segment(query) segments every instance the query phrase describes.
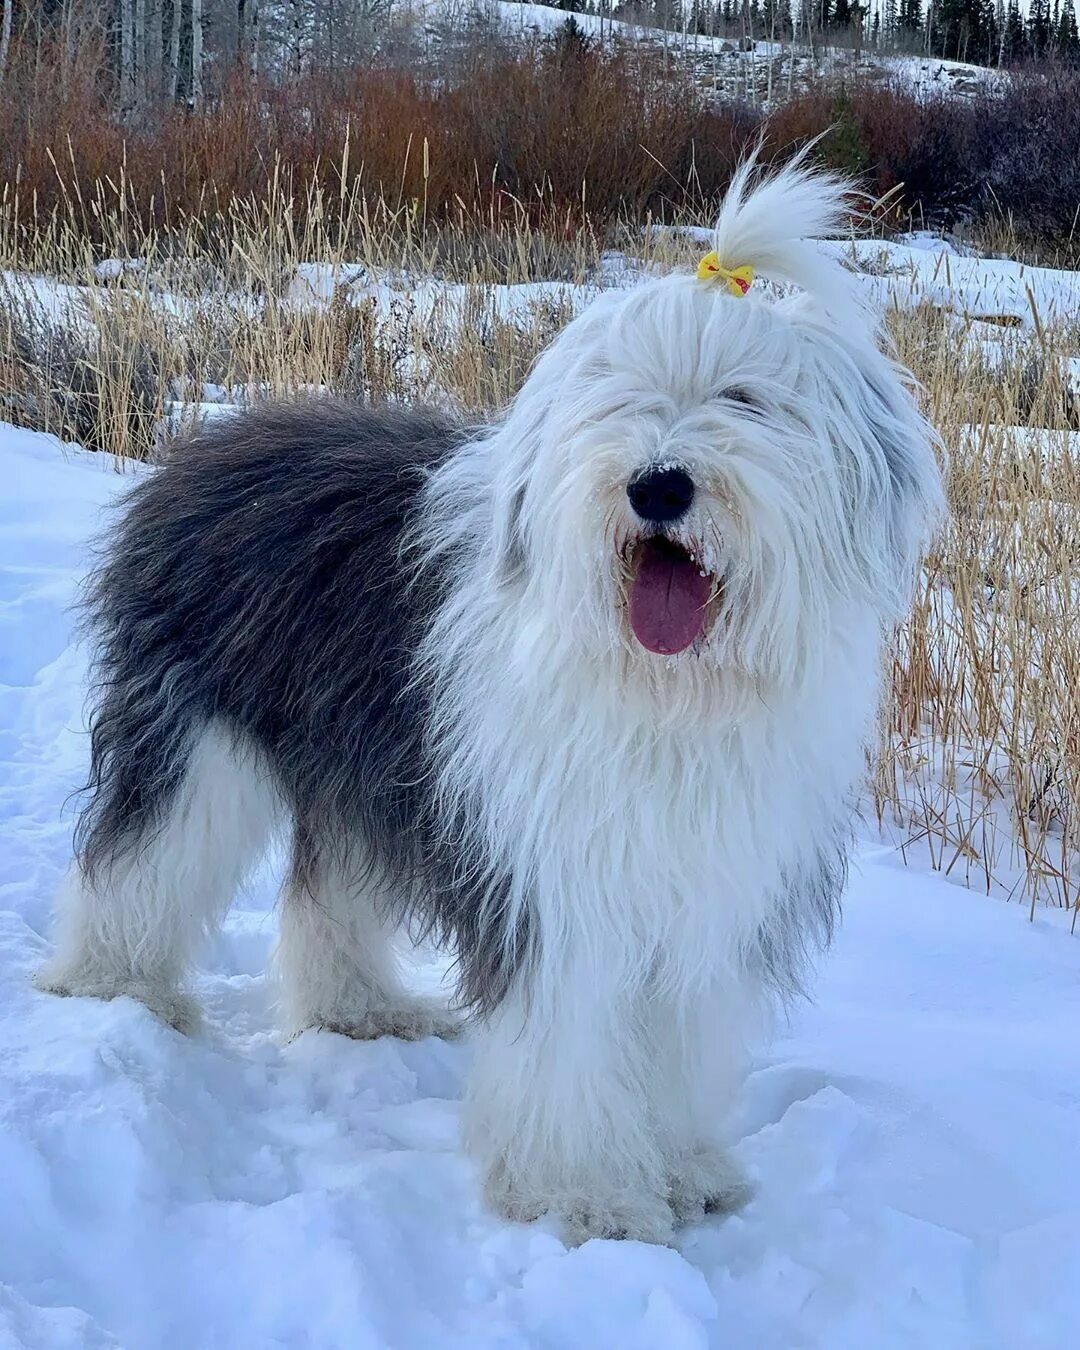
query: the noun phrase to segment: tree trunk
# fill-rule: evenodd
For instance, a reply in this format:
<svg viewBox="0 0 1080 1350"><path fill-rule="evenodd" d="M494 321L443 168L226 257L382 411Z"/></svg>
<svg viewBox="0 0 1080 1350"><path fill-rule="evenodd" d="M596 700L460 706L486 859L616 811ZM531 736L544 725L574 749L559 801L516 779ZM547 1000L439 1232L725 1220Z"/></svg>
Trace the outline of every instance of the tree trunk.
<svg viewBox="0 0 1080 1350"><path fill-rule="evenodd" d="M148 96L155 99L160 96L162 88L163 41L163 0L148 0L149 10L144 66L145 72L144 86Z"/></svg>
<svg viewBox="0 0 1080 1350"><path fill-rule="evenodd" d="M3 0L2 18L0 18L0 83L3 82L11 41L13 13L13 0Z"/></svg>
<svg viewBox="0 0 1080 1350"><path fill-rule="evenodd" d="M260 19L259 0L250 0L250 12L248 26L248 63L250 74L257 75L259 67Z"/></svg>
<svg viewBox="0 0 1080 1350"><path fill-rule="evenodd" d="M120 11L120 101L122 110L126 111L130 109L134 101L134 83L135 77L133 0L121 0Z"/></svg>
<svg viewBox="0 0 1080 1350"><path fill-rule="evenodd" d="M133 65L132 82L135 99L138 104L144 103L147 95L146 0L134 0L132 50L133 48Z"/></svg>
<svg viewBox="0 0 1080 1350"><path fill-rule="evenodd" d="M167 87L170 101L175 101L178 94L181 27L181 0L171 0L171 15Z"/></svg>
<svg viewBox="0 0 1080 1350"><path fill-rule="evenodd" d="M191 0L191 81L190 100L192 108L198 108L202 99L203 55L203 0Z"/></svg>
<svg viewBox="0 0 1080 1350"><path fill-rule="evenodd" d="M292 72L295 78L299 79L302 65L302 44L301 9L300 0L291 0L292 59Z"/></svg>

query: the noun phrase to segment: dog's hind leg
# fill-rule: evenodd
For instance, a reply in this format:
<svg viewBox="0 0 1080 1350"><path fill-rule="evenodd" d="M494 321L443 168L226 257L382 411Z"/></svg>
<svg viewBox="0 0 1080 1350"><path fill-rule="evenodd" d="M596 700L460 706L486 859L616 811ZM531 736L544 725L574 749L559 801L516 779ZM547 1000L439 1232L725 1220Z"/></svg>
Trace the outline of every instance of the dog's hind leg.
<svg viewBox="0 0 1080 1350"><path fill-rule="evenodd" d="M413 996L403 986L394 949L393 904L386 904L375 879L363 865L354 865L330 848L319 851L295 873L285 891L277 961L284 1026L293 1036L308 1028L321 1028L364 1040L387 1035L409 1040L458 1034L459 1024L440 1001Z"/></svg>
<svg viewBox="0 0 1080 1350"><path fill-rule="evenodd" d="M111 761L97 791L87 845L70 873L59 901L55 955L37 975L37 987L54 993L110 999L124 994L140 1000L171 1025L188 1032L198 1024L197 1008L184 987L185 977L203 936L218 925L237 889L263 852L278 807L270 777L251 746L220 727L209 726L175 746L171 765L156 764L154 736L133 737L130 745L110 744Z"/></svg>

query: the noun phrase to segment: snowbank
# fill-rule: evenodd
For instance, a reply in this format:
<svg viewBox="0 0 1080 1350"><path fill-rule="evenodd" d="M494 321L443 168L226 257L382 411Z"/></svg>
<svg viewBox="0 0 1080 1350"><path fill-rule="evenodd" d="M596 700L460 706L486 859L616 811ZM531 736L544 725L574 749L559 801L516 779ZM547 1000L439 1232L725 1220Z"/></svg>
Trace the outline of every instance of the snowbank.
<svg viewBox="0 0 1080 1350"><path fill-rule="evenodd" d="M1032 266L1014 261L963 255L947 241L924 233L902 241L872 240L827 243L822 246L847 258L865 275L863 283L879 303L907 307L921 303L930 303L968 317L998 319L1031 326L1034 312L1044 324L1073 320L1080 310L1080 272Z"/></svg>

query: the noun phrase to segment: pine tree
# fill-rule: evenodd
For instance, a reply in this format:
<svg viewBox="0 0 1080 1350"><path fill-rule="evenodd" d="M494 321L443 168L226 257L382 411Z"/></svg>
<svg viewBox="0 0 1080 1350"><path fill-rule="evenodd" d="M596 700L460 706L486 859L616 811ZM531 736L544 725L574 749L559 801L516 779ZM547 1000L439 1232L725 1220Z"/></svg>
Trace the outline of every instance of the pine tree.
<svg viewBox="0 0 1080 1350"><path fill-rule="evenodd" d="M791 13L790 6L786 0L763 0L762 16L765 36L769 38L782 36L786 29L786 25L790 23Z"/></svg>
<svg viewBox="0 0 1080 1350"><path fill-rule="evenodd" d="M1008 7L1003 45L1003 55L1005 63L1015 63L1023 58L1027 43L1024 21L1019 6L1019 0L1008 0Z"/></svg>
<svg viewBox="0 0 1080 1350"><path fill-rule="evenodd" d="M1071 63L1080 63L1080 28L1075 7L1071 0L1066 0L1061 12L1057 33L1057 45L1060 56Z"/></svg>
<svg viewBox="0 0 1080 1350"><path fill-rule="evenodd" d="M1000 43L1000 32L998 20L998 0L981 0L980 12L981 20L978 46L974 53L974 59L989 66L996 64Z"/></svg>
<svg viewBox="0 0 1080 1350"><path fill-rule="evenodd" d="M930 25L929 48L933 53L946 59L980 62L988 59L987 33L988 25L988 8L992 19L992 4L987 0L936 0L928 16Z"/></svg>
<svg viewBox="0 0 1080 1350"><path fill-rule="evenodd" d="M916 34L920 32L923 26L922 7L921 0L898 0L898 27L900 31L910 34Z"/></svg>
<svg viewBox="0 0 1080 1350"><path fill-rule="evenodd" d="M1027 45L1031 56L1042 57L1049 49L1051 33L1050 0L1031 0L1028 17L1027 34Z"/></svg>

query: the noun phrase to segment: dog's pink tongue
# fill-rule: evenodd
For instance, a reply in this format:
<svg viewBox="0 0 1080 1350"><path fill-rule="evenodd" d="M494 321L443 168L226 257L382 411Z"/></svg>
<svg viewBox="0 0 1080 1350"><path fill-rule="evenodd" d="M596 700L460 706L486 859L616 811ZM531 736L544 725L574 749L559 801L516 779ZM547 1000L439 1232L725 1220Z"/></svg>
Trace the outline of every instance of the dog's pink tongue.
<svg viewBox="0 0 1080 1350"><path fill-rule="evenodd" d="M637 640L650 652L667 655L683 651L700 635L705 621L705 609L711 593L710 580L685 553L660 538L644 543L629 594L629 621Z"/></svg>

